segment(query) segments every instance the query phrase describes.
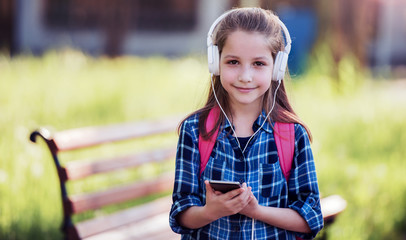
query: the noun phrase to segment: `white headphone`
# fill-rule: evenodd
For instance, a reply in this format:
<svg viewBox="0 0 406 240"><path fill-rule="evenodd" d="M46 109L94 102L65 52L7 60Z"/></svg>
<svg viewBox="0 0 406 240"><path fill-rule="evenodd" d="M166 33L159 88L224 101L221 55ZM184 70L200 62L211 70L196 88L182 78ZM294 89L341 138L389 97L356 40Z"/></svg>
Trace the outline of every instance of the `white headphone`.
<svg viewBox="0 0 406 240"><path fill-rule="evenodd" d="M221 20L225 18L228 14L237 10L232 10L224 13L214 21L209 30L207 38L208 58L208 65L210 73L216 76L220 75L219 71L220 61L220 54L218 48L218 46L213 43L213 32L215 28ZM274 67L273 71L272 80L279 81L283 79L285 74L286 69L289 55L291 48L291 39L288 30L282 21L278 19L281 27L284 33L286 40L286 45L283 51L279 51L277 55L274 63Z"/></svg>

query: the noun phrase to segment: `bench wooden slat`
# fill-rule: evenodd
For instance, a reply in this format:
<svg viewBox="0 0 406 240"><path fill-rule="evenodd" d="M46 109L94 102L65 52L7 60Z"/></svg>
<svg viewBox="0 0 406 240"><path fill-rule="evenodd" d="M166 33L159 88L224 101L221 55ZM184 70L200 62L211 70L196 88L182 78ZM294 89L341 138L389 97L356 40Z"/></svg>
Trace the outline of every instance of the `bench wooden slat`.
<svg viewBox="0 0 406 240"><path fill-rule="evenodd" d="M182 237L179 234L175 233L170 229L163 231L159 231L152 233L148 235L144 235L130 239L133 240L163 240L161 239L170 240L178 240ZM129 238L128 240L130 240Z"/></svg>
<svg viewBox="0 0 406 240"><path fill-rule="evenodd" d="M74 161L66 164L65 169L68 180L75 180L84 178L95 174L104 173L110 172L122 169L133 168L147 163L154 162L159 162L170 158L176 155L176 147L168 147L168 148L134 154L124 156L108 158L100 160L94 160L86 162Z"/></svg>
<svg viewBox="0 0 406 240"><path fill-rule="evenodd" d="M150 218L159 214L167 212L168 214L172 203L171 196L166 197L144 204L141 206L120 211L107 216L105 216L82 222L77 224L76 228L81 238L86 238L102 232L106 231L130 224L134 224L146 219Z"/></svg>
<svg viewBox="0 0 406 240"><path fill-rule="evenodd" d="M112 239L111 237L122 240L126 239L130 239L134 240L139 239L146 239L150 240L159 239L168 239L168 237L176 237L173 239L179 239L179 235L171 232L170 228L164 228L160 227L152 231L147 229L141 233L137 231L144 226L142 222L143 221L161 213L165 213L165 221L168 222L167 218L167 214L169 214L170 206L172 202L170 196L166 197L147 204L143 207L133 209L125 210L114 215L86 222L80 223L78 227L79 232L82 237L90 237L85 240L97 240ZM340 196L334 195L322 199L322 209L325 221L331 219L331 217L335 216L340 212L345 209L346 203ZM100 225L107 229L106 234L97 235L92 237L92 235L100 233ZM110 229L117 229L116 232L113 231L109 233ZM120 229L121 226L127 226Z"/></svg>
<svg viewBox="0 0 406 240"><path fill-rule="evenodd" d="M169 172L151 180L144 181L140 181L133 184L117 187L110 189L94 193L75 195L70 197L73 212L78 213L90 210L95 210L107 205L124 202L129 200L147 196L157 193L173 188L174 176L173 172Z"/></svg>
<svg viewBox="0 0 406 240"><path fill-rule="evenodd" d="M115 141L124 140L157 134L176 131L176 127L180 121L180 117L171 117L160 120L138 122L134 123L118 124L100 127L89 127L67 130L55 133L53 139L59 151L64 151L82 148Z"/></svg>
<svg viewBox="0 0 406 240"><path fill-rule="evenodd" d="M119 240L176 240L180 240L180 235L172 231L169 225L168 216L169 218L169 208L168 211L149 218L144 219L141 221L134 224L130 224L114 229L86 238L86 240L112 240L110 239Z"/></svg>

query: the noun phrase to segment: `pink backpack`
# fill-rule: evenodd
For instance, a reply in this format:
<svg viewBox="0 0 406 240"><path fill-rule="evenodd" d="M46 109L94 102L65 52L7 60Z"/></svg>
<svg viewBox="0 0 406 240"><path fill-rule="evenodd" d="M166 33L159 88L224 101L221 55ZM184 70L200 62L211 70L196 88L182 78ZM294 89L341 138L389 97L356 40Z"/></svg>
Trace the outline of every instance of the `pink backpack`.
<svg viewBox="0 0 406 240"><path fill-rule="evenodd" d="M277 147L277 150L280 161L280 165L287 182L288 181L293 159L295 136L294 127L294 123L284 123L276 122L274 126L276 133L274 136ZM200 176L204 170L206 166L214 146L218 134L219 129L218 128L209 140L205 140L199 135L199 151L201 156L200 169ZM206 125L207 132L211 131L215 126L216 120L219 118L220 110L217 106L210 111L205 125Z"/></svg>

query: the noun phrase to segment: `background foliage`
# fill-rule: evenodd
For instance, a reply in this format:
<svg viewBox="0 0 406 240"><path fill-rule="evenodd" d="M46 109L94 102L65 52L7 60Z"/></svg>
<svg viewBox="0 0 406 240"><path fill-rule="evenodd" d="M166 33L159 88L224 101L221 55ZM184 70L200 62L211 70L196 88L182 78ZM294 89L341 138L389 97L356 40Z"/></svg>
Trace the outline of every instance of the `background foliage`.
<svg viewBox="0 0 406 240"><path fill-rule="evenodd" d="M204 60L199 57L187 57L179 59L122 57L113 59L103 58L94 59L78 51L49 52L40 58L28 56L10 58L0 55L0 171L0 239L60 239L61 209L56 175L52 160L44 145L36 145L29 142L28 137L31 131L40 126L51 126L56 130L92 125L98 125L157 118L163 115L187 113L202 105L208 86L208 76ZM320 55L315 57L308 72L301 76L292 76L293 80L287 85L290 96L297 111L309 126L314 136L313 149L315 155L321 192L325 195L339 194L347 200L348 207L331 228L327 229L330 239L404 239L406 235L406 179L404 175L405 164L406 120L406 85L404 81L372 80L358 69L350 58L343 59L334 70L335 76L331 77L331 58L325 50Z"/></svg>

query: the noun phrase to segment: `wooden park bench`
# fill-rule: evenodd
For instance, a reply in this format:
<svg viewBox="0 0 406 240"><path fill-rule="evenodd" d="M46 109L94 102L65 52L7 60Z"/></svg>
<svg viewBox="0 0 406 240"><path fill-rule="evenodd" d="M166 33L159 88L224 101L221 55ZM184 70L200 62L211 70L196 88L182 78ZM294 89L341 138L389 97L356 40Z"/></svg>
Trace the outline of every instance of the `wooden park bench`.
<svg viewBox="0 0 406 240"><path fill-rule="evenodd" d="M54 161L59 179L63 211L62 230L66 239L86 239L91 240L114 239L180 239L180 235L173 233L169 226L169 213L172 202L170 193L173 188L174 175L173 170L165 171L151 178L133 180L128 183L108 187L100 186L96 191L71 194L67 189L67 184L99 175L106 174L117 173L131 169L139 169L146 165L156 164L161 165L169 161L174 167L174 159L176 152L176 141L170 140L171 144L164 144L158 139L151 147L144 150L142 144L145 139L153 137L159 137L172 134L176 137L176 129L181 119L177 116L162 119L104 126L99 126L71 129L53 133L44 127L31 133L30 140L34 143L39 135L46 143ZM93 149L92 158L95 151L99 153L98 147L114 145L134 140L135 153L117 154L110 157L98 157L83 161L79 160L59 161L62 154L85 150ZM328 196L321 201L325 222L332 223L337 215L345 209L346 203L340 196ZM98 209L108 206L114 206L154 195L154 199L132 205L124 209L118 209L111 213L103 213L86 220L73 221L74 216L86 212L99 211Z"/></svg>

